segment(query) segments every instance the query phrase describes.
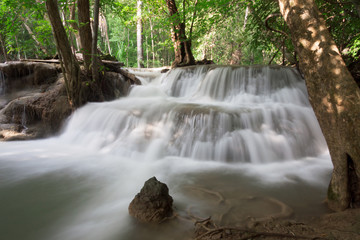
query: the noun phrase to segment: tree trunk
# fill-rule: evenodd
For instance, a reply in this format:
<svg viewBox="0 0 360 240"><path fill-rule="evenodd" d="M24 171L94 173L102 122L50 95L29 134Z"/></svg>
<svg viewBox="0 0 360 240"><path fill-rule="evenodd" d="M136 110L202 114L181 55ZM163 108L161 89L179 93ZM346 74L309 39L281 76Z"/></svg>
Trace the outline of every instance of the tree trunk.
<svg viewBox="0 0 360 240"><path fill-rule="evenodd" d="M72 32L72 33L75 38L76 43L75 50L78 51L80 50L81 46L81 44L79 32L79 27L76 21L76 8L75 3L74 3L69 6L70 18L70 23L71 27L76 31Z"/></svg>
<svg viewBox="0 0 360 240"><path fill-rule="evenodd" d="M94 19L93 26L92 30L93 30L92 36L91 49L91 56L92 56L91 60L92 68L91 66L92 72L92 74L93 82L98 83L100 78L98 66L99 63L97 55L97 41L98 35L99 15L99 0L95 0L94 5Z"/></svg>
<svg viewBox="0 0 360 240"><path fill-rule="evenodd" d="M129 57L130 41L130 36L129 32L130 32L129 28L125 28L127 29L127 41L126 56L126 66L129 67Z"/></svg>
<svg viewBox="0 0 360 240"><path fill-rule="evenodd" d="M244 21L242 29L242 31L245 31L248 20L249 12L249 6L247 6L245 12Z"/></svg>
<svg viewBox="0 0 360 240"><path fill-rule="evenodd" d="M154 67L155 63L155 53L154 34L153 25L150 17L149 19L150 27L151 33L150 31L151 35L151 41L152 57L152 67Z"/></svg>
<svg viewBox="0 0 360 240"><path fill-rule="evenodd" d="M107 20L103 13L99 13L99 24L102 39L106 39L104 41L107 48L107 50L108 54L112 54L109 38Z"/></svg>
<svg viewBox="0 0 360 240"><path fill-rule="evenodd" d="M57 0L47 0L46 5L49 18L53 31L54 36L56 43L59 56L62 63L63 72L64 74L66 87L70 103L74 107L80 106L83 102L81 96L81 92L80 69L78 64L76 60L71 51L71 47L66 33L61 20L58 7Z"/></svg>
<svg viewBox="0 0 360 240"><path fill-rule="evenodd" d="M166 1L170 16L173 22L173 27L171 32L172 36L172 40L174 44L175 54L175 59L172 65L173 67L187 65L191 65L195 64L195 60L191 50L191 40L186 38L185 29L185 23L180 21L180 16L178 10L176 6L175 0L166 0Z"/></svg>
<svg viewBox="0 0 360 240"><path fill-rule="evenodd" d="M78 12L79 28L79 32L81 44L81 51L83 55L84 62L84 66L87 72L87 74L90 74L91 57L92 47L92 38L90 20L89 4L89 0L78 0Z"/></svg>
<svg viewBox="0 0 360 240"><path fill-rule="evenodd" d="M141 0L137 0L137 58L138 68L140 68L144 67L143 63L144 59L143 55L143 46L142 48L143 41L142 30L143 32L142 19L142 2Z"/></svg>
<svg viewBox="0 0 360 240"><path fill-rule="evenodd" d="M5 46L5 45L4 41L5 42L3 37L0 32L0 37L1 49L3 53L5 63L8 59L7 54L7 52Z"/></svg>
<svg viewBox="0 0 360 240"><path fill-rule="evenodd" d="M360 125L359 121L360 117L360 91L347 68L343 60L339 51L326 27L325 22L320 13L313 0L279 0L280 10L290 30L293 43L300 59L300 67L305 76L307 87L309 94L309 98L328 145L334 168L328 191L328 204L331 209L338 211L351 207L360 207Z"/></svg>

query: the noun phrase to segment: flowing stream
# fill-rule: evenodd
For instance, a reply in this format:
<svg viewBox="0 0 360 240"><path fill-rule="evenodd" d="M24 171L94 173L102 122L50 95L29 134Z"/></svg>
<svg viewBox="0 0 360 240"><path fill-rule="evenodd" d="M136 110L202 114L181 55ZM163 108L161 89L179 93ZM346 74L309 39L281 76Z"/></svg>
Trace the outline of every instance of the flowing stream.
<svg viewBox="0 0 360 240"><path fill-rule="evenodd" d="M147 179L153 176L167 184L174 199L175 211L185 218L190 214L205 218L210 216L221 225L236 225L277 215L285 204L293 210L292 218L302 219L327 212L323 203L332 167L326 144L312 109L309 104L304 80L291 68L260 66L249 67L199 66L172 70L165 74L158 72L135 72L142 82L143 86L134 86L128 96L111 102L88 104L74 113L59 136L44 140L21 142L0 142L0 238L6 240L85 240L190 239L194 223L184 220L174 220L158 226L139 224L128 215L128 205Z"/></svg>

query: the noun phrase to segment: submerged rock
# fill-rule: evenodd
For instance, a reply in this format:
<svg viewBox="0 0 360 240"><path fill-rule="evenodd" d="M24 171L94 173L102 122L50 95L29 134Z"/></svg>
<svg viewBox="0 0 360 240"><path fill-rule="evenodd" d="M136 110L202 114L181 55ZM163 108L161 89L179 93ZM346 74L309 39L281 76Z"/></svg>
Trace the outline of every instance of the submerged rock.
<svg viewBox="0 0 360 240"><path fill-rule="evenodd" d="M141 222L145 222L150 223L150 222L157 223L161 222L166 218L171 216L173 212L172 207L173 200L169 193L167 185L159 181L154 177L153 177L146 181L143 187L139 193L135 197L130 204L128 209L130 215L134 217Z"/></svg>

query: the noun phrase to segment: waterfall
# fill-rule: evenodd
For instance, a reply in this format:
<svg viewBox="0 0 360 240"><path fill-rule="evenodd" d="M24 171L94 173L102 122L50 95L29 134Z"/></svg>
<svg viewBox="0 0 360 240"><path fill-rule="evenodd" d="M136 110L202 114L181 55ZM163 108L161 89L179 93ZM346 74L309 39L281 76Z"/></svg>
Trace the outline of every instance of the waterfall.
<svg viewBox="0 0 360 240"><path fill-rule="evenodd" d="M128 97L113 102L97 104L90 104L76 112L70 121L62 137L67 141L91 146L100 151L113 152L126 156L130 156L135 153L149 157L160 158L167 156L177 156L201 160L208 160L228 162L247 162L260 163L281 161L319 155L326 150L326 144L314 114L307 99L307 93L303 80L293 68L267 67L225 67L204 66L200 67L179 68L151 80L144 80L144 85L134 87ZM139 78L145 77L143 73Z"/></svg>
<svg viewBox="0 0 360 240"><path fill-rule="evenodd" d="M325 197L332 167L326 143L309 102L304 81L294 68L271 66L234 67L209 65L174 69L166 73L132 71L142 82L142 86L133 86L128 96L110 102L90 103L74 112L59 136L42 140L22 142L4 142L0 144L0 211L2 215L0 229L3 238L9 240L25 239L30 240L102 240L125 239L183 240L191 237L193 222L176 221L155 226L136 224L128 215L128 205L147 179L153 176L168 184L178 214L186 217L189 212L197 216L206 218L210 216L220 226L230 226L256 218L276 216L280 208L275 203L280 201L292 208L297 219L309 217L326 212L322 202ZM219 195L223 199L219 205ZM272 202L265 199L277 199Z"/></svg>
<svg viewBox="0 0 360 240"><path fill-rule="evenodd" d="M23 131L25 134L28 128L26 125L27 125L26 110L26 106L24 103L23 110L21 118L21 124L23 128Z"/></svg>

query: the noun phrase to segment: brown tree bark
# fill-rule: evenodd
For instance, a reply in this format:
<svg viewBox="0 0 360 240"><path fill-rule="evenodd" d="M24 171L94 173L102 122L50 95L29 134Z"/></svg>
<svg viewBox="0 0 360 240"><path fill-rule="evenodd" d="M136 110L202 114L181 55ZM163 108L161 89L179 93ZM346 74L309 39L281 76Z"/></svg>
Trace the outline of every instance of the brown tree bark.
<svg viewBox="0 0 360 240"><path fill-rule="evenodd" d="M4 39L2 35L1 34L0 32L0 39L1 49L3 54L2 54L4 58L5 63L8 59L7 54L7 53L4 42Z"/></svg>
<svg viewBox="0 0 360 240"><path fill-rule="evenodd" d="M86 42L87 40L90 44L90 48L84 56L90 57L90 63L86 63L87 64L86 74L81 71L80 67L71 50L71 46L60 17L57 0L47 0L46 5L50 21L53 31L65 79L66 87L70 103L75 108L79 107L89 101L102 101L103 99L101 80L99 77L99 72L97 67L100 63L95 54L93 59L95 60L92 67L96 69L94 76L95 76L95 81L91 81L91 73L90 69L92 48L91 43L92 37L88 38L87 34L80 34L81 42ZM79 12L86 12L86 9L80 9L78 4ZM91 30L90 35L91 37Z"/></svg>
<svg viewBox="0 0 360 240"><path fill-rule="evenodd" d="M172 36L172 40L174 44L175 54L175 59L171 66L175 67L176 66L191 65L195 64L195 60L191 50L191 40L186 37L185 27L185 23L181 22L179 13L176 5L175 0L166 0L166 1L170 16L173 22L173 27L171 32Z"/></svg>
<svg viewBox="0 0 360 240"><path fill-rule="evenodd" d="M69 6L70 18L70 23L71 27L76 31L72 32L72 33L75 38L76 43L75 50L78 51L80 50L81 46L81 44L79 32L79 27L76 21L76 6L75 2Z"/></svg>
<svg viewBox="0 0 360 240"><path fill-rule="evenodd" d="M79 32L81 44L81 51L83 55L84 62L84 66L89 75L90 71L91 62L92 42L92 37L90 21L89 0L78 0L78 12L79 28Z"/></svg>
<svg viewBox="0 0 360 240"><path fill-rule="evenodd" d="M334 167L330 184L328 190L328 204L331 209L338 211L351 207L360 207L360 91L347 68L336 45L333 40L318 9L313 0L279 0L280 10L290 30L293 43L300 59L300 68L303 72L305 76L310 101L327 142Z"/></svg>
<svg viewBox="0 0 360 240"><path fill-rule="evenodd" d="M71 47L60 17L57 0L47 0L46 5L49 18L53 31L54 36L56 43L59 56L62 63L65 80L66 87L70 103L74 107L82 105L81 94L80 68L73 54L72 55Z"/></svg>
<svg viewBox="0 0 360 240"><path fill-rule="evenodd" d="M94 18L93 29L91 47L91 53L92 59L91 57L92 71L92 77L94 82L97 83L98 83L100 79L99 68L99 62L100 62L97 55L97 41L98 35L99 15L99 0L95 0L94 5Z"/></svg>

